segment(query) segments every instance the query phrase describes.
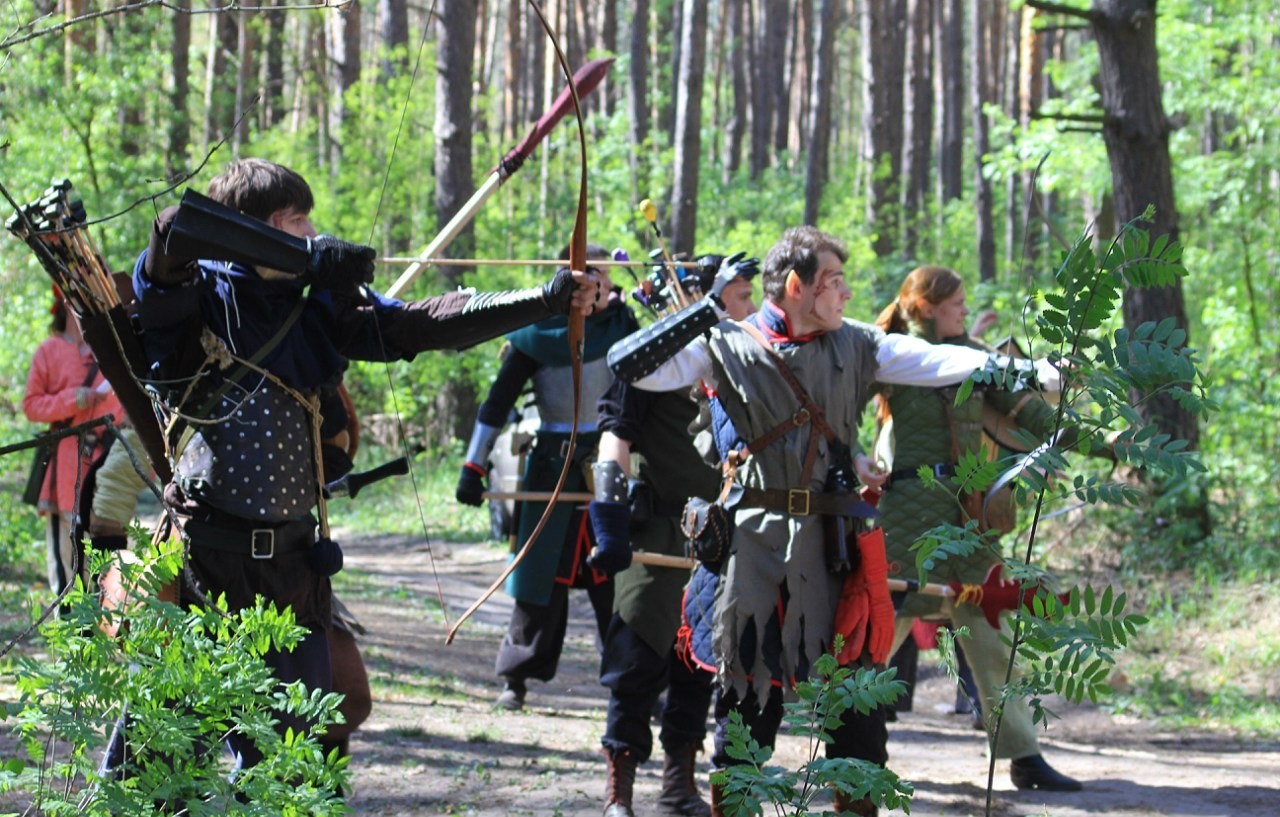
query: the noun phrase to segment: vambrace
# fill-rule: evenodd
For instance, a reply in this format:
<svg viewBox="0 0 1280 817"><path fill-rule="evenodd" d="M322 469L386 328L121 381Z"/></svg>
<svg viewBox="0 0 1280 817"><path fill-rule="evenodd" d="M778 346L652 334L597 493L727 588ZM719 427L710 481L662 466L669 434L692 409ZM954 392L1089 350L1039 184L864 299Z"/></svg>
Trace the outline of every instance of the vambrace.
<svg viewBox="0 0 1280 817"><path fill-rule="evenodd" d="M654 372L698 336L703 334L721 321L714 301L705 298L634 333L615 344L608 353L608 365L618 378L627 382L633 382Z"/></svg>
<svg viewBox="0 0 1280 817"><path fill-rule="evenodd" d="M501 432L500 428L486 424L480 421L476 421L470 439L465 458L465 462L477 464L487 471L489 458L497 438Z"/></svg>
<svg viewBox="0 0 1280 817"><path fill-rule="evenodd" d="M448 346L460 350L503 335L525 326L545 319L555 314L546 304L542 286L527 289L496 292L473 293L457 313L441 318L441 325L435 330L449 338Z"/></svg>
<svg viewBox="0 0 1280 817"><path fill-rule="evenodd" d="M221 204L188 188L185 193L164 239L165 256L183 260L213 259L272 269L299 275L307 271L311 256L310 242L277 229L260 220Z"/></svg>
<svg viewBox="0 0 1280 817"><path fill-rule="evenodd" d="M599 502L628 503L629 481L620 464L613 460L593 463L592 468L595 500Z"/></svg>

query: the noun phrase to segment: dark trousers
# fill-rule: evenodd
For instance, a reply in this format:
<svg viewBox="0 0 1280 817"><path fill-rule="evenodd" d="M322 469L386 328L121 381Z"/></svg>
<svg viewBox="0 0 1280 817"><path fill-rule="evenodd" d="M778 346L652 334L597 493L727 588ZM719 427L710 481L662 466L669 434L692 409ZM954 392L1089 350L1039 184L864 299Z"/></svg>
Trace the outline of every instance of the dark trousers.
<svg viewBox="0 0 1280 817"><path fill-rule="evenodd" d="M511 617L508 630L499 648L495 664L495 673L504 680L521 682L531 679L547 682L555 677L567 629L569 586L555 582L548 605L539 605L516 601ZM613 599L613 582L606 582L586 589L594 612L599 640L603 642L612 613Z"/></svg>
<svg viewBox="0 0 1280 817"><path fill-rule="evenodd" d="M651 756L653 743L650 719L654 706L664 687L668 690L661 719L660 743L668 751L691 744L700 745L705 737L714 679L711 673L688 665L677 655L673 646L664 656L657 653L632 630L618 615L613 614L605 637L601 665L601 683L610 690L606 728L601 744L610 751L631 750L642 764Z"/></svg>
<svg viewBox="0 0 1280 817"><path fill-rule="evenodd" d="M751 689L740 701L736 692L730 689L721 689L715 703L715 715L716 725L712 768L721 769L743 762L730 757L728 750L727 728L731 712L739 712L752 737L763 747L771 748L775 745L783 714L783 697L781 687L773 686L763 707L759 707L756 693ZM864 760L884 766L888 759L885 708L881 707L864 716L852 709L846 712L840 725L832 734L833 742L825 744L826 758L851 758Z"/></svg>
<svg viewBox="0 0 1280 817"><path fill-rule="evenodd" d="M321 628L311 628L291 652L271 651L264 656L264 660L272 669L276 679L282 684L300 680L311 690L329 691L333 689L327 633ZM227 740L228 746L237 758L237 767L244 768L255 765L262 760L262 754L248 737L233 732ZM293 715L277 711L276 715L280 722L276 728L282 735L286 729L291 728L296 732L307 731L311 725Z"/></svg>

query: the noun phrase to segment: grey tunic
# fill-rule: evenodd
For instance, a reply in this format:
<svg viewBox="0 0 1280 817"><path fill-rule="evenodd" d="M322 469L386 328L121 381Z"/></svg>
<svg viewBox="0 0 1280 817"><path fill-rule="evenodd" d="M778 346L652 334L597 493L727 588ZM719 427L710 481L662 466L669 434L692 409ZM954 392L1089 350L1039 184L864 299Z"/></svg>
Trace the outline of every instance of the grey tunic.
<svg viewBox="0 0 1280 817"><path fill-rule="evenodd" d="M730 557L724 564L715 602L714 646L721 680L742 695L750 683L763 701L775 674L766 665L759 638L781 601L780 588L785 584L789 597L781 615L782 675L785 689L811 666L820 653L829 651L841 580L826 570L820 516L793 516L757 508L738 510ZM876 352L880 329L848 320L843 327L779 353L824 415L837 437L853 442L876 374ZM752 440L794 415L800 403L763 348L738 324L724 323L713 329L709 344L713 363L709 385L716 390L742 439ZM808 485L800 484L804 455L814 426L808 424L795 428L746 461L737 476L744 486L767 489L807 488L820 492L827 474L827 442L820 440L818 457ZM754 628L751 653L744 656L744 637Z"/></svg>

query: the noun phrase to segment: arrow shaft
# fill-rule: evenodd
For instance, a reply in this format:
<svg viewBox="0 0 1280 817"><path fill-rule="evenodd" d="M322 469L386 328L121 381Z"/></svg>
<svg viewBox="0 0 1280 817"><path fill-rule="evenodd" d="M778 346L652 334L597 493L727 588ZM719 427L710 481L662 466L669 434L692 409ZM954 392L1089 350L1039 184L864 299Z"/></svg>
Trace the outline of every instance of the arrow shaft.
<svg viewBox="0 0 1280 817"><path fill-rule="evenodd" d="M376 263L387 264L412 264L450 266L549 266L562 267L568 265L564 259L504 259L456 258L425 256L388 256L375 259ZM654 262L628 261L617 261L601 259L591 259L589 267L650 267L655 266ZM695 269L699 267L698 262L672 262L672 266L680 268Z"/></svg>

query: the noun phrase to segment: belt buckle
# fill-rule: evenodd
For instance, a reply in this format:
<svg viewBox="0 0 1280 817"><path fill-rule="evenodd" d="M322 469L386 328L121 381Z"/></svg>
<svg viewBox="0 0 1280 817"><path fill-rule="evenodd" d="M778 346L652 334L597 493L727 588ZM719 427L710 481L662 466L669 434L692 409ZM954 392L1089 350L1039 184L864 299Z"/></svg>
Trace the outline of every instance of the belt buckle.
<svg viewBox="0 0 1280 817"><path fill-rule="evenodd" d="M567 459L570 452L570 440L563 440L560 447L560 459Z"/></svg>
<svg viewBox="0 0 1280 817"><path fill-rule="evenodd" d="M274 558L275 534L275 529L254 529L251 533L251 543L250 554L253 559L262 560Z"/></svg>
<svg viewBox="0 0 1280 817"><path fill-rule="evenodd" d="M787 511L789 515L809 515L810 511L810 496L811 492L807 489L788 489L787 498Z"/></svg>
<svg viewBox="0 0 1280 817"><path fill-rule="evenodd" d="M954 475L954 467L945 463L943 464L935 464L932 469L934 473L935 478L939 480L948 479Z"/></svg>

